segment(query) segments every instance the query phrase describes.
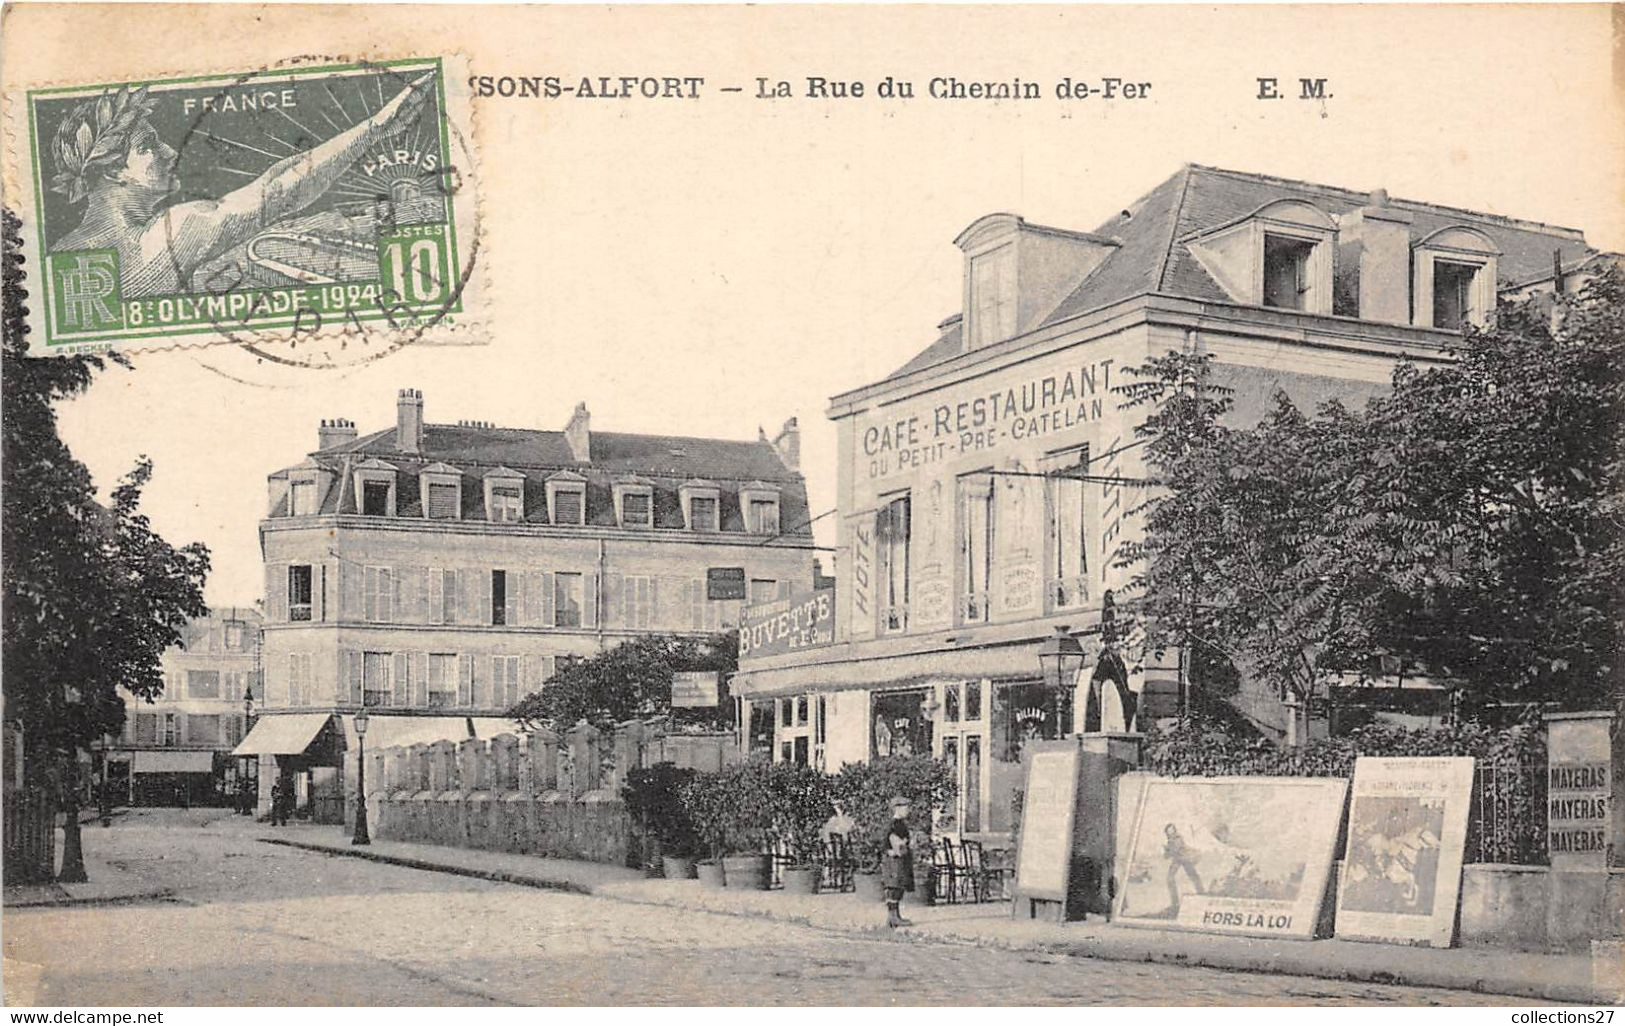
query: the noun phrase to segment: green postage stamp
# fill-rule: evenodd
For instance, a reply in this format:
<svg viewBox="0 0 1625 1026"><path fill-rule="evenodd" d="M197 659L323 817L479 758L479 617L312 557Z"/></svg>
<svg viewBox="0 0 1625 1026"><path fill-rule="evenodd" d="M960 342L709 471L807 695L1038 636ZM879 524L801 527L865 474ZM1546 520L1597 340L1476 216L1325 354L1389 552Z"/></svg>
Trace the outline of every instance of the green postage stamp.
<svg viewBox="0 0 1625 1026"><path fill-rule="evenodd" d="M424 339L453 340L477 311L478 215L466 76L450 71L443 57L286 67L243 73L27 90L23 126L13 103L8 106L8 167L25 256L31 355L231 342L259 347L359 335L377 351Z"/></svg>

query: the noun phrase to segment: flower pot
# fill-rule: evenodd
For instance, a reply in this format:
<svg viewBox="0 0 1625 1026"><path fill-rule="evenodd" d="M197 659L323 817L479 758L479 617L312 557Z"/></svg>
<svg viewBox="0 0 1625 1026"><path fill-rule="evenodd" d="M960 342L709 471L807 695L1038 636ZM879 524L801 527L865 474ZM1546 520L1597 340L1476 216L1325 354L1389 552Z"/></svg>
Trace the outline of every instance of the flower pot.
<svg viewBox="0 0 1625 1026"><path fill-rule="evenodd" d="M854 893L860 900L877 902L884 901L884 889L879 873L872 871L860 871L853 874L854 884Z"/></svg>
<svg viewBox="0 0 1625 1026"><path fill-rule="evenodd" d="M770 884L770 859L768 855L754 854L727 856L722 860L728 888L751 890L767 890Z"/></svg>
<svg viewBox="0 0 1625 1026"><path fill-rule="evenodd" d="M702 861L695 865L696 874L702 885L708 887L722 889L725 885L725 871L722 863L715 861Z"/></svg>
<svg viewBox="0 0 1625 1026"><path fill-rule="evenodd" d="M696 864L694 859L680 856L663 855L661 859L662 866L665 878L675 880L695 879L696 875Z"/></svg>
<svg viewBox="0 0 1625 1026"><path fill-rule="evenodd" d="M816 867L788 867L783 870L783 889L786 894L814 895L818 893L821 874L821 870Z"/></svg>

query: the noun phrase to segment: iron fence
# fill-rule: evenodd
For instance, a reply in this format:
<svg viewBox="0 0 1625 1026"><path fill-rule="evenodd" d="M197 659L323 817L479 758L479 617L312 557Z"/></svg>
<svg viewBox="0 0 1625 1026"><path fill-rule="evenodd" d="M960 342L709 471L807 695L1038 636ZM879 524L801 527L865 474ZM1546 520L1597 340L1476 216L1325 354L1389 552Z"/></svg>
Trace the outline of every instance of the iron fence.
<svg viewBox="0 0 1625 1026"><path fill-rule="evenodd" d="M38 788L21 788L5 792L3 816L4 830L3 865L4 881L9 884L49 881L54 877L56 813L54 802L49 794Z"/></svg>
<svg viewBox="0 0 1625 1026"><path fill-rule="evenodd" d="M1495 863L1525 865L1548 865L1547 830L1547 781L1545 761L1525 760L1514 763L1495 763L1481 759L1476 761L1473 795L1464 860L1469 863Z"/></svg>

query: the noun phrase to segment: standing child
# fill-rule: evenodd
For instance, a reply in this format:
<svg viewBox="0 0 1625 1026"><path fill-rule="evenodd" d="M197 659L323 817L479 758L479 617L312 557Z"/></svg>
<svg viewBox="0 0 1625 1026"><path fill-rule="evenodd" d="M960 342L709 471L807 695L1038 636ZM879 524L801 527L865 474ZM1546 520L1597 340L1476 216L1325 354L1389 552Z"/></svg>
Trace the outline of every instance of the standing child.
<svg viewBox="0 0 1625 1026"><path fill-rule="evenodd" d="M906 796L895 796L891 802L892 823L885 837L881 871L887 907L887 925L892 928L914 925L900 915L900 907L904 893L914 891L912 843L908 820L911 808L911 801Z"/></svg>

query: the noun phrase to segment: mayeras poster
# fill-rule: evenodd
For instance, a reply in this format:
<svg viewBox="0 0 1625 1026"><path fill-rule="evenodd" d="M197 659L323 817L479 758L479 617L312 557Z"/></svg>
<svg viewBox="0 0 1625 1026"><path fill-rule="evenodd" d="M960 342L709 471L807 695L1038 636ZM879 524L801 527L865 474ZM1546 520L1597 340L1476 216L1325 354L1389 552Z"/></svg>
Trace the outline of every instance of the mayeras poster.
<svg viewBox="0 0 1625 1026"><path fill-rule="evenodd" d="M1346 847L1337 900L1336 934L1339 938L1394 941L1448 947L1452 941L1475 763L1471 757L1418 757L1414 758L1358 758L1356 762Z"/></svg>
<svg viewBox="0 0 1625 1026"><path fill-rule="evenodd" d="M1124 924L1222 933L1312 938L1325 890L1347 783L1339 779L1235 777L1149 780L1133 828L1127 864L1121 878L1114 918Z"/></svg>

